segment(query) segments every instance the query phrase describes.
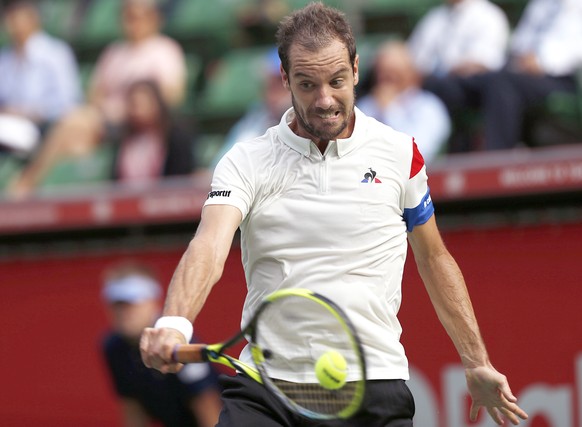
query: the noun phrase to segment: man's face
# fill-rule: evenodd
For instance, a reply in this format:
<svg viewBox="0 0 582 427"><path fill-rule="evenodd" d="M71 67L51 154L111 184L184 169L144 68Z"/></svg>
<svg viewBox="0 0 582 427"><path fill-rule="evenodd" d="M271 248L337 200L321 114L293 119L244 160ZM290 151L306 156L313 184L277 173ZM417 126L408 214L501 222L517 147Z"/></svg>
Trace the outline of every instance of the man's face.
<svg viewBox="0 0 582 427"><path fill-rule="evenodd" d="M381 49L378 54L375 66L376 78L377 84L389 86L402 90L418 85L418 76L407 49L404 45L395 43Z"/></svg>
<svg viewBox="0 0 582 427"><path fill-rule="evenodd" d="M342 42L336 40L327 46L315 52L310 51L296 44L291 47L289 54L289 74L283 73L283 78L292 95L292 102L296 116L297 128L293 130L300 136L311 139L317 142L349 137L353 129L353 117L355 98L355 86L358 81L358 57L352 69L349 57L348 50Z"/></svg>
<svg viewBox="0 0 582 427"><path fill-rule="evenodd" d="M39 24L38 17L35 10L26 6L20 6L8 11L4 18L4 22L6 30L13 42L19 45L24 44L29 36L39 29Z"/></svg>
<svg viewBox="0 0 582 427"><path fill-rule="evenodd" d="M159 32L160 20L156 10L151 7L137 3L129 3L124 6L122 13L122 22L124 31L127 38L132 41L139 41Z"/></svg>

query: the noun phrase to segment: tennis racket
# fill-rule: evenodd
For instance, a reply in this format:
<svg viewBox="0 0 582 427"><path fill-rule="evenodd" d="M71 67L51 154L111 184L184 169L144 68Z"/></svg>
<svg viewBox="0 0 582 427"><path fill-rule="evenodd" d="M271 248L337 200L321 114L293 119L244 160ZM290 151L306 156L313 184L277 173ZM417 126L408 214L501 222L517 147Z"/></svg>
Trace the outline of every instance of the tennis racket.
<svg viewBox="0 0 582 427"><path fill-rule="evenodd" d="M332 301L314 292L303 289L284 289L275 292L264 298L250 322L235 336L225 342L210 345L202 344L179 345L174 349L173 360L182 363L212 362L229 366L262 384L271 392L290 410L308 418L317 420L350 418L360 409L364 397L366 373L365 360L361 343L352 324L343 311ZM345 358L345 379L332 387L319 379L316 373L316 364L320 358L335 351ZM248 340L250 353L254 367L226 354L226 350L244 339Z"/></svg>

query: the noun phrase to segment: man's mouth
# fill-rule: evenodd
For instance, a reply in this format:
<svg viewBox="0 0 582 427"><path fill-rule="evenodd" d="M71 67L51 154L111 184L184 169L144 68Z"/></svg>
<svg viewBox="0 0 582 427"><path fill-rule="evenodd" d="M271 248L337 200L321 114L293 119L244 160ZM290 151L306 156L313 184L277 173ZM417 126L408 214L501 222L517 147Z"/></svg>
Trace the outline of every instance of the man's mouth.
<svg viewBox="0 0 582 427"><path fill-rule="evenodd" d="M332 111L334 112L329 112L321 114L316 114L318 117L324 120L333 119L339 116L340 115L340 111Z"/></svg>

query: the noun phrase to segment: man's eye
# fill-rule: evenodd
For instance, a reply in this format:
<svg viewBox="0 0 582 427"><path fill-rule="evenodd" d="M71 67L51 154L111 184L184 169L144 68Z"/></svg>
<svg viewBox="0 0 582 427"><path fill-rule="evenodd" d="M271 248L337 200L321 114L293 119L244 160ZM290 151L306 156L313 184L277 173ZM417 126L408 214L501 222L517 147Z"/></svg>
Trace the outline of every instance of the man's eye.
<svg viewBox="0 0 582 427"><path fill-rule="evenodd" d="M331 84L334 87L341 87L343 84L343 79L336 79L332 81Z"/></svg>

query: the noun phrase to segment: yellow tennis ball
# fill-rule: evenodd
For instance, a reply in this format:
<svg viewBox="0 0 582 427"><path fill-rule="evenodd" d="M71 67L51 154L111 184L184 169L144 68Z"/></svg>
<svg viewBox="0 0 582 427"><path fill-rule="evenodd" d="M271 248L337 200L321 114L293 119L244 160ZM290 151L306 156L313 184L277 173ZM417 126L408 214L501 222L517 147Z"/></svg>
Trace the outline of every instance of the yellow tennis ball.
<svg viewBox="0 0 582 427"><path fill-rule="evenodd" d="M315 365L315 373L320 385L325 389L336 390L344 386L347 378L347 363L344 357L338 352L334 350L330 350L325 352L322 356L320 356Z"/></svg>

